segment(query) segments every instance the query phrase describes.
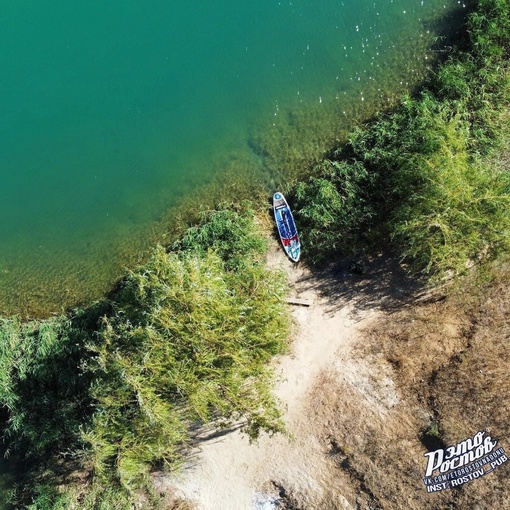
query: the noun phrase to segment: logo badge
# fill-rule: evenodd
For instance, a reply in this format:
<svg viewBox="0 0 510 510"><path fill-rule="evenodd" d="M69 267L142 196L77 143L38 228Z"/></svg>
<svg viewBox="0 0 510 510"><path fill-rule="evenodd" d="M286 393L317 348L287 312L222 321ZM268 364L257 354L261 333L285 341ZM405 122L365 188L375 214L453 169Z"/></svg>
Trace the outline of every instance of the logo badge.
<svg viewBox="0 0 510 510"><path fill-rule="evenodd" d="M498 441L493 439L486 431L480 431L475 435L449 447L424 454L427 460L424 482L427 492L431 493L460 486L471 481L484 476L509 460L502 446L497 448Z"/></svg>

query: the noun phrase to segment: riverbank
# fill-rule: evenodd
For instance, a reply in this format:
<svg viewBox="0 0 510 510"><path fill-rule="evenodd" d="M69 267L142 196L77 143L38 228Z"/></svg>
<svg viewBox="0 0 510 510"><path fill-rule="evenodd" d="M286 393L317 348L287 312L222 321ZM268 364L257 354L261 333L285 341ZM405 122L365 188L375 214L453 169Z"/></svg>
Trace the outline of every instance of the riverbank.
<svg viewBox="0 0 510 510"><path fill-rule="evenodd" d="M303 336L295 335L295 358L280 358L290 380L279 385L279 397L291 399L287 416L296 436L311 429L319 431L318 448L310 453L322 468L336 459L350 483L337 491L351 506L358 492L361 502L391 509L394 498L416 498L416 509L422 504L417 463L395 464L395 472L412 473L412 478L394 479L397 493L380 484L390 458L402 459L403 451L423 459L417 435L433 436L453 445L468 428L482 426L480 418L464 430L438 401L449 402L444 392L430 402L423 388L407 394L404 388L416 377L434 387L438 367L461 380L471 373L457 370L457 359L470 348L470 328L447 328L455 308L431 310L420 323L441 325L432 339L418 328L414 342L406 343L415 333L403 332L393 344L382 334L399 326L388 321L402 312L411 327L420 310L404 315L412 306L413 285L456 276L464 297L480 302L506 281L491 266L508 252L508 175L502 150L508 134L509 77L508 66L508 1L482 0L469 19L473 48L459 50L438 72L439 78L417 97L406 97L394 113L385 113L352 136L350 144L332 150L330 158L317 166L308 180L288 184L303 239L303 254L316 273L291 272L299 291L312 293L316 308L295 310L295 320L304 322ZM199 225L184 232L174 244L157 250L149 262L128 274L110 295L89 307L44 321L1 320L1 401L5 411L4 433L34 467L17 494L17 507L38 508L129 508L139 503L148 508L163 505L149 475L156 470L174 469L193 452L193 431L218 419L226 427L242 422L248 435L255 439L261 431L282 432L286 428L272 390L272 357L283 354L288 344L288 315L285 304L286 288L281 272L264 264L265 245L270 234L270 218L265 209L253 213L245 203L236 209L231 204L203 216ZM253 490L274 499L278 495L287 506L330 504L318 490L315 503L306 500L313 477L286 490L284 473L269 491L272 473L249 471L249 477L240 481L242 502ZM382 333L361 333L354 316L381 312ZM414 279L405 278L395 261L389 271L377 266L382 246L415 273ZM354 254L367 268L359 282L336 262ZM401 447L385 450L376 439L390 413L393 418L382 436L389 449L394 437L402 437ZM504 344L494 364L493 390L501 386ZM427 361L433 370L429 373L420 358L432 344L438 356ZM477 325L483 317L467 306L466 324ZM276 436L281 453L292 465L292 449L283 453L285 438ZM358 356L356 338L367 348L367 359ZM398 293L400 275L412 286ZM347 344L337 343L336 328L345 333ZM338 349L341 355L334 367L323 353L333 357ZM481 417L494 415L490 398ZM445 352L441 343L447 332L452 337ZM504 439L506 431L497 419L498 434ZM486 270L491 286L477 277ZM504 328L493 333L498 340L507 333ZM299 436L305 452L309 445L304 435ZM214 478L203 478L205 485L214 486ZM266 465L266 452L255 461ZM349 421L334 421L345 412ZM321 272L321 262L333 273ZM420 408L412 400L427 400ZM211 464L220 461L211 453ZM404 357L401 349L413 351Z"/></svg>
<svg viewBox="0 0 510 510"><path fill-rule="evenodd" d="M176 230L183 231L195 222L197 209L214 209L219 202L259 197L262 204L283 183L304 176L325 153L347 137L352 128L376 112L396 104L403 93L417 88L445 54L467 10L452 0L443 4L437 0L406 7L405 0L396 0L382 8L349 4L341 6L329 0L318 9L308 0L299 6L276 5L268 1L259 7L260 15L268 9L279 14L267 18L280 27L299 23L299 31L272 30L258 42L252 41L249 51L235 39L226 46L234 53L241 48L241 60L227 65L229 52L223 51L203 63L192 64L189 72L168 77L170 61L163 59L162 65L142 59L141 66L149 65L148 76L139 77L139 65L129 65L127 87L157 72L160 86L168 79L168 88L142 87L144 100L152 104L153 115L144 110L123 123L114 140L104 139L99 152L92 145L81 158L80 147L48 148L67 137L58 137L59 127L73 121L72 108L63 122L45 130L40 140L48 138L47 151L53 159L49 179L41 168L41 186L33 186L29 175L12 177L17 183L11 191L7 186L0 262L0 315L16 314L25 319L40 319L102 298L128 269L147 261L154 246L170 244ZM86 125L87 133L106 112L112 112L99 126L104 130L119 114L122 119L127 111L113 113L126 99L117 92ZM241 77L264 56L269 60L277 47L277 61L289 50L293 56L273 68L273 60L246 82ZM193 80L194 73L216 65L224 61L220 74L214 74L212 91L203 77ZM194 95L175 96L173 86L181 87L191 79ZM198 130L184 146L170 142L194 127ZM251 7L233 2L224 8L237 17ZM112 20L113 26L137 4L129 1ZM203 20L205 11L190 17L213 31L213 18ZM60 179L54 173L63 154L71 158L60 166L69 169ZM188 11L184 4L172 7L160 4L155 12L179 11ZM173 17L159 36L171 39ZM296 11L304 9L312 15L304 24ZM219 114L227 116L215 127L209 123ZM117 164L127 146L131 152L123 164ZM55 22L53 17L44 15L32 22ZM164 105L177 100L180 108L167 109ZM142 18L137 28L151 32ZM132 58L141 57L142 40ZM72 142L80 144L86 139L86 132ZM45 204L44 214L30 213ZM21 11L27 7L13 5L8 10ZM203 30L194 30L195 39L203 37ZM133 42L115 47L124 52ZM97 28L95 23L87 32L91 38ZM175 52L175 58L186 56L187 51ZM93 60L99 71L105 62ZM66 51L66 44L60 44L57 51ZM73 65L80 65L80 58L72 58ZM38 157L33 168L44 164ZM329 10L333 15L319 21ZM318 22L321 30L310 30ZM93 156L94 164L84 163ZM253 36L254 22L248 32ZM215 91L223 99L216 101Z"/></svg>

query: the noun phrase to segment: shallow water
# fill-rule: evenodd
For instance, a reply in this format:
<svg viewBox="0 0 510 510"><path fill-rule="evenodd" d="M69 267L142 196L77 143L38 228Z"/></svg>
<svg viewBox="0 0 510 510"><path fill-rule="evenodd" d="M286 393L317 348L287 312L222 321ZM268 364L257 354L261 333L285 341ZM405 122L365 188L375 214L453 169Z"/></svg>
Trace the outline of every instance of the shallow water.
<svg viewBox="0 0 510 510"><path fill-rule="evenodd" d="M256 175L283 173L320 153L348 125L347 121L418 81L435 54L426 52L437 29L430 18L443 19L460 4L451 0L343 0L243 1L225 0L221 3L175 0L164 2L47 0L6 0L0 12L0 191L0 313L41 314L96 297L165 229L160 224L155 234L152 226L185 197L225 170Z"/></svg>

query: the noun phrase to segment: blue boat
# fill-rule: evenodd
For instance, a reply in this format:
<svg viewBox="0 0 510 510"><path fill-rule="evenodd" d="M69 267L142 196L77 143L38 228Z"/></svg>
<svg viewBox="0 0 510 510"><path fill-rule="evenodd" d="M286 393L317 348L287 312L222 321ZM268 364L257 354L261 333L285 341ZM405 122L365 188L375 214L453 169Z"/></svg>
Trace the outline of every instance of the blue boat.
<svg viewBox="0 0 510 510"><path fill-rule="evenodd" d="M299 261L301 249L299 237L292 213L282 193L276 192L273 196L273 203L275 220L283 247L289 258L294 262L298 262Z"/></svg>

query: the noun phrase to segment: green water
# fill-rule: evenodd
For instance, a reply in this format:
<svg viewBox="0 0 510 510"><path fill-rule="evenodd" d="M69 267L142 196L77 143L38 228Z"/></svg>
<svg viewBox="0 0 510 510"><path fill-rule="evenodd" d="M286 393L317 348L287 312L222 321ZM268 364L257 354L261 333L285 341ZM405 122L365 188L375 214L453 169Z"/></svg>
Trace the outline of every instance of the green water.
<svg viewBox="0 0 510 510"><path fill-rule="evenodd" d="M144 1L3 0L0 17L0 311L30 313L39 306L45 312L92 297L104 289L136 253L147 247L148 229L179 201L228 167L259 172L284 171L283 148L295 134L301 153L320 151L319 145L305 146L322 129L339 128L338 112L348 116L357 108L383 99L386 93L402 90L419 78L432 54L425 51L435 33L430 18L444 19L459 3L455 0L325 0L196 2L180 0ZM312 125L314 135L305 134ZM306 120L311 111L314 122Z"/></svg>

